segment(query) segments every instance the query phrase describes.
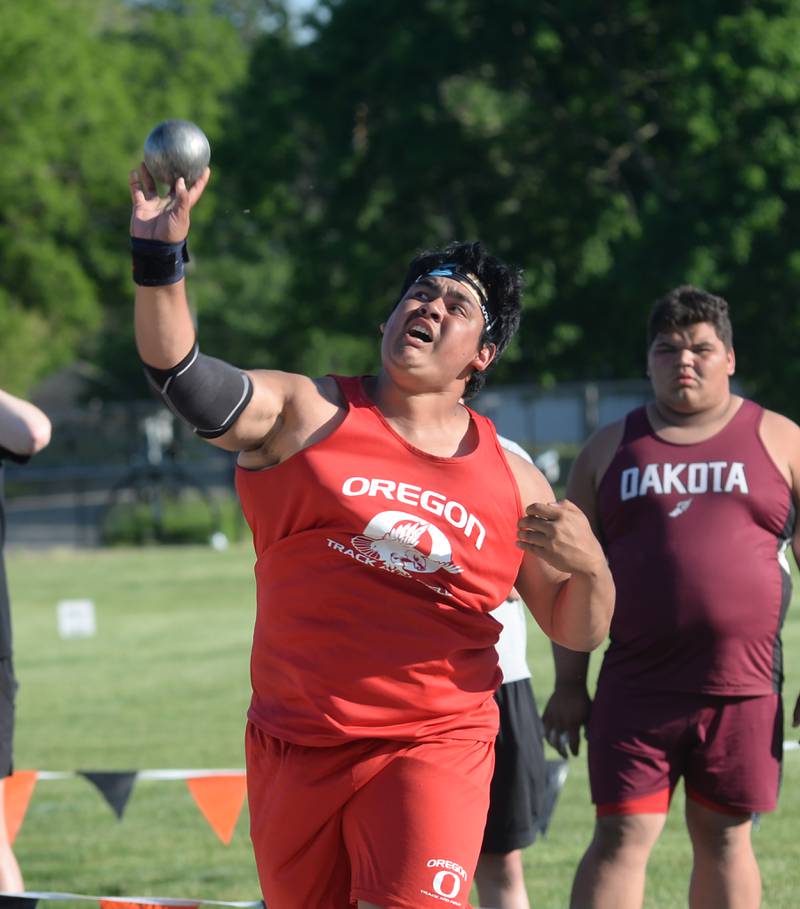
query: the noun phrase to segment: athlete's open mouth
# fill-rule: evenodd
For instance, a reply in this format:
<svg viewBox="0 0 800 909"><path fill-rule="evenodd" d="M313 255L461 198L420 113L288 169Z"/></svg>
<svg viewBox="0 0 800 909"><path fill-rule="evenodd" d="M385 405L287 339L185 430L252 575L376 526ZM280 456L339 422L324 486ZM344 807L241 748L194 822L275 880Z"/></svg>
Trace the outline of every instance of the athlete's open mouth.
<svg viewBox="0 0 800 909"><path fill-rule="evenodd" d="M427 327L424 321L418 319L411 324L407 329L407 334L413 337L428 343L433 342L433 334Z"/></svg>

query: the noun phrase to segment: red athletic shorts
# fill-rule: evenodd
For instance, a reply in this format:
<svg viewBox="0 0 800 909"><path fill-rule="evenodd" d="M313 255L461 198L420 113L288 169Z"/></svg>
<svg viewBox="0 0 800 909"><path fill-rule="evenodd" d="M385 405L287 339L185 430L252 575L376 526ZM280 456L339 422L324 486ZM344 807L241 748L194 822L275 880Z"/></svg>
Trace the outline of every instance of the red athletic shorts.
<svg viewBox="0 0 800 909"><path fill-rule="evenodd" d="M713 810L736 815L772 811L776 805L780 776L783 740L781 699L778 694L750 697L729 697L624 689L600 682L587 730L590 785L598 816L618 814L666 813L678 779L683 776L687 796Z"/></svg>
<svg viewBox="0 0 800 909"><path fill-rule="evenodd" d="M270 909L348 909L361 899L390 909L441 909L466 906L485 826L495 743L437 739L416 743L358 740L331 747L303 747L272 738L249 722L246 737L247 777L252 840L264 900Z"/></svg>

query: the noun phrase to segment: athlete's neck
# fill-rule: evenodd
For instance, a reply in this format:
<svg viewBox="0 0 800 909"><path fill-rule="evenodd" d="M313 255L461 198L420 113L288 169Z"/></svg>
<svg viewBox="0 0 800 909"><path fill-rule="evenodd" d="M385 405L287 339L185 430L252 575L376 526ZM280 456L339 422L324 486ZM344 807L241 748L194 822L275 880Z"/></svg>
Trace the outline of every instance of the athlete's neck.
<svg viewBox="0 0 800 909"><path fill-rule="evenodd" d="M404 439L418 449L438 456L453 457L469 453L477 443L477 438L468 412L460 402L459 389L451 389L411 391L400 387L382 372L376 377L364 378L364 390L381 413L388 424Z"/></svg>
<svg viewBox="0 0 800 909"><path fill-rule="evenodd" d="M654 431L659 435L666 437L683 437L690 436L692 441L697 441L715 434L731 420L741 405L743 399L737 395L727 394L722 400L707 408L688 410L678 410L671 407L664 401L656 400L647 406L648 416Z"/></svg>

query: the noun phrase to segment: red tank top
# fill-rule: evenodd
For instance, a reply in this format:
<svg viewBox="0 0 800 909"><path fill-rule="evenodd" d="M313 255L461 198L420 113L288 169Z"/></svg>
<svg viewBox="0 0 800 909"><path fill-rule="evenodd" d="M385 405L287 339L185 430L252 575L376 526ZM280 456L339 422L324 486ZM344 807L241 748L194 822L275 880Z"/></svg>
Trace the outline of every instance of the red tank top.
<svg viewBox="0 0 800 909"><path fill-rule="evenodd" d="M361 736L411 741L436 735L487 741L496 735L497 717L492 695L500 679L495 648L501 626L487 614L506 597L518 573L522 553L515 545L517 520L522 512L517 485L488 418L469 411L480 440L473 452L459 458L437 457L415 449L393 430L363 391L361 378L336 378L348 408L344 420L331 434L274 467L261 471L237 470L237 486L244 513L253 533L256 556L257 611L251 665L253 695L248 717L270 735L302 745L330 745Z"/></svg>
<svg viewBox="0 0 800 909"><path fill-rule="evenodd" d="M651 689L729 695L763 695L779 689L782 673L779 632L790 597L790 573L785 554L795 519L790 489L758 437L763 409L747 399L723 430L703 442L687 445L666 442L653 432L644 407L627 416L623 440L598 489L599 526L616 586L616 605L611 627L611 641L602 666L604 680Z"/></svg>

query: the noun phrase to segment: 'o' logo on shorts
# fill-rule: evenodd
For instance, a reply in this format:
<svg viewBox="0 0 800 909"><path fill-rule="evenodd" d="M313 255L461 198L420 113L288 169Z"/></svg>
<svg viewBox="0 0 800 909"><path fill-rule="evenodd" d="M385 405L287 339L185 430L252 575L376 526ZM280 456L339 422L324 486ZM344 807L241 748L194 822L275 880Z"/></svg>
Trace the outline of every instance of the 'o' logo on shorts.
<svg viewBox="0 0 800 909"><path fill-rule="evenodd" d="M467 871L459 864L451 860L441 859L429 859L426 866L431 869L439 869L434 876L432 885L435 894L447 900L451 900L459 894L463 883L468 881ZM427 895L432 896L429 892Z"/></svg>
<svg viewBox="0 0 800 909"><path fill-rule="evenodd" d="M457 896L461 887L461 881L457 875L451 871L439 871L435 876L433 882L433 887L436 893L446 898L451 899Z"/></svg>

